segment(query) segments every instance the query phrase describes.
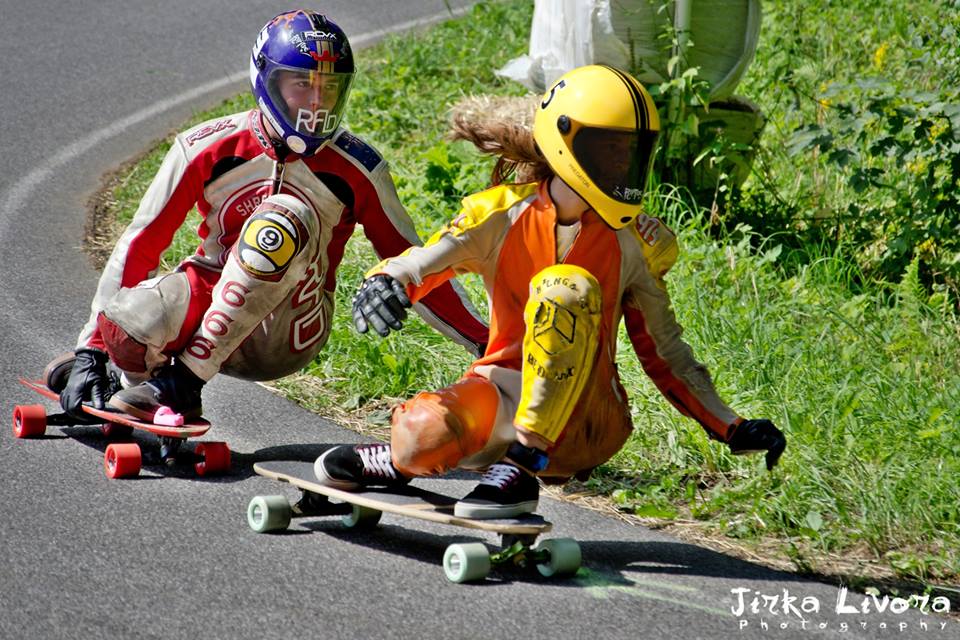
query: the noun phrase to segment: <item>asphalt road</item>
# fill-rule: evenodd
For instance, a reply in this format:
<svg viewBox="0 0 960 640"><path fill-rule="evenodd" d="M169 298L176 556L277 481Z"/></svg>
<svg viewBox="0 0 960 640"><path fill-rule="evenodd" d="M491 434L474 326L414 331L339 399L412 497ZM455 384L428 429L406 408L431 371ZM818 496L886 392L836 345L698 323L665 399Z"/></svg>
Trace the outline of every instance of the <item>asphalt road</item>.
<svg viewBox="0 0 960 640"><path fill-rule="evenodd" d="M296 492L251 473L252 462L270 459L313 459L327 443L357 440L357 436L252 384L218 378L204 391L207 416L216 424L211 438L226 440L235 453L232 475L214 480L197 480L186 467L168 471L148 466L137 480L108 481L100 467L106 444L94 428L50 428L45 438L15 441L9 428L0 431L0 638L449 638L790 638L959 637L960 626L914 613L878 613L873 602L866 613L836 615L837 589L738 561L602 515L544 498L540 511L555 524L555 535L579 539L585 567L575 579L545 580L520 571L501 572L479 585L451 585L439 567L444 547L452 541L497 540L463 530L387 517L375 533L351 534L333 520L299 521L287 535L256 535L245 525L246 504L256 494ZM113 0L85 3L56 0L31 8L5 0L0 5L0 110L4 115L0 177L0 325L3 343L0 388L9 415L14 405L39 401L17 383L19 375L37 376L48 359L70 347L86 315L98 276L81 251L86 204L101 175L179 125L191 112L244 89L243 74L251 41L260 25L284 7L264 1L245 2L168 0L150 4ZM395 29L446 11L442 0L391 2L329 0L322 7L347 30L356 45L372 41L382 29ZM754 595L807 598L803 619L782 605L735 614L737 588ZM423 483L456 494L468 491L471 480L457 477Z"/></svg>

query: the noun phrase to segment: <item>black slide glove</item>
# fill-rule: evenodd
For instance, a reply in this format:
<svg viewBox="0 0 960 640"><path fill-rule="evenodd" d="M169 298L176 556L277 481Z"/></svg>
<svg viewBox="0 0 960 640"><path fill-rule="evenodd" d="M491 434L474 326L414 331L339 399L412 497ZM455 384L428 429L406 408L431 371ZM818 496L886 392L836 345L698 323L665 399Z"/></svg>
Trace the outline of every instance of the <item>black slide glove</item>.
<svg viewBox="0 0 960 640"><path fill-rule="evenodd" d="M86 419L80 405L86 400L90 400L96 409L103 409L108 396L109 380L106 368L108 357L104 352L93 349L79 349L75 352L76 358L65 387L60 396L60 405L66 413L75 418Z"/></svg>
<svg viewBox="0 0 960 640"><path fill-rule="evenodd" d="M731 452L736 455L743 455L762 451L766 451L766 465L768 470L772 470L784 451L787 443L784 435L770 420L764 419L757 420L747 420L736 426L727 442Z"/></svg>
<svg viewBox="0 0 960 640"><path fill-rule="evenodd" d="M407 315L406 309L412 306L402 284L391 276L381 274L365 279L353 300L353 323L358 332L366 333L371 326L381 337L386 337L392 330L400 330Z"/></svg>

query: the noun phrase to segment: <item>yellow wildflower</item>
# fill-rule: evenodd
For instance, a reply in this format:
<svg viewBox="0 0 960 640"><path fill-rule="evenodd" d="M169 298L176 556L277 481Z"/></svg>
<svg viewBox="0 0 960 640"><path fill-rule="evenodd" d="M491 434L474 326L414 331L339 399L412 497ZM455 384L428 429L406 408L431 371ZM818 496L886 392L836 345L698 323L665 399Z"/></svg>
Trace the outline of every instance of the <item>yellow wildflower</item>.
<svg viewBox="0 0 960 640"><path fill-rule="evenodd" d="M929 164L928 160L924 158L920 158L908 162L906 166L907 170L911 173L915 175L919 175L923 173L927 168Z"/></svg>
<svg viewBox="0 0 960 640"><path fill-rule="evenodd" d="M823 107L829 107L831 104L831 100L826 97L820 97L817 102ZM829 87L828 83L822 83L820 87L820 92L821 96L826 92Z"/></svg>
<svg viewBox="0 0 960 640"><path fill-rule="evenodd" d="M875 50L873 57L873 65L875 69L880 70L883 68L886 59L889 46L888 42L884 42Z"/></svg>
<svg viewBox="0 0 960 640"><path fill-rule="evenodd" d="M928 132L928 140L933 143L943 133L948 129L948 125L942 121L938 121L933 124Z"/></svg>

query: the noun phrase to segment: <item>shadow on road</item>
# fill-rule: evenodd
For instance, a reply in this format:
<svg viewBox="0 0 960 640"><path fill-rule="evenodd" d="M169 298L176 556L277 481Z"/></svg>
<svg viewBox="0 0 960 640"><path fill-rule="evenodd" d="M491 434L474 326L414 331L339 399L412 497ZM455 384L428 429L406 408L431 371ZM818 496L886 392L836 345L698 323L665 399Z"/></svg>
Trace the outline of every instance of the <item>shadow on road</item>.
<svg viewBox="0 0 960 640"><path fill-rule="evenodd" d="M231 451L231 473L226 475L201 477L196 474L193 466L198 459L194 452L195 445L204 440L188 440L178 453L176 463L171 466L166 465L160 460L158 440L150 435L136 432L127 437L118 438L104 436L99 426L74 426L63 428L62 434L46 434L43 439L63 439L68 438L104 454L109 445L114 443L135 442L140 445L142 452L142 469L160 474L165 477L188 479L197 481L226 483L241 481L256 475L252 467L255 462L271 460L293 460L311 462L332 445L326 444L293 444L266 448L250 453Z"/></svg>
<svg viewBox="0 0 960 640"><path fill-rule="evenodd" d="M582 550L583 567L575 578L544 578L532 567L524 568L508 564L495 567L487 584L521 581L546 582L560 586L591 587L634 587L640 578L669 584L668 576L700 576L755 581L795 582L803 580L795 575L772 570L683 542L578 540ZM395 524L386 513L385 518L375 530L359 531L346 529L336 518L302 518L288 532L277 535L301 535L306 532L321 534L364 547L415 560L440 567L446 546L460 542L483 542L494 551L499 549L499 540L495 535L454 529L448 534L440 534ZM322 548L322 541L318 541L318 553Z"/></svg>
<svg viewBox="0 0 960 640"><path fill-rule="evenodd" d="M48 433L35 439L40 440L56 440L71 439L103 454L111 443L135 442L140 445L142 452L142 469L167 477L219 483L238 482L254 476L253 463L267 461L295 461L312 462L334 444L328 443L294 443L263 448L252 452L231 451L231 473L226 475L202 477L196 475L193 466L197 460L194 451L195 445L208 439L189 439L183 446L177 456L176 464L167 467L159 458L158 440L150 434L134 431L132 435L119 438L105 436L98 425L60 426L61 432ZM474 473L457 471L445 475L444 479L463 479L476 478Z"/></svg>
<svg viewBox="0 0 960 640"><path fill-rule="evenodd" d="M804 581L796 575L774 570L684 542L660 541L590 541L581 543L585 563L589 557L591 564L621 573L640 573L650 575L669 576L673 575L714 577L744 580L770 580L778 583Z"/></svg>

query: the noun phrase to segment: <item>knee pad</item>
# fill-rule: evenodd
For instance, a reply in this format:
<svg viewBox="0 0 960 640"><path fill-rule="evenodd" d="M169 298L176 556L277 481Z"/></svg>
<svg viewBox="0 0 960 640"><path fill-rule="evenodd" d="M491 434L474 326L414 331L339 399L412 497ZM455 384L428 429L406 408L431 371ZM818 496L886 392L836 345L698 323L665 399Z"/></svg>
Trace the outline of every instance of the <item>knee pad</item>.
<svg viewBox="0 0 960 640"><path fill-rule="evenodd" d="M394 412L392 420L391 441L394 465L404 474L420 476L440 473L456 467L459 461L481 450L487 442L494 427L499 403L499 395L493 383L481 378L467 378L436 392L423 392L398 407Z"/></svg>
<svg viewBox="0 0 960 640"><path fill-rule="evenodd" d="M555 443L566 424L590 374L598 347L600 322L602 318L602 290L595 277L583 268L573 265L554 265L541 271L531 280L529 298L524 310L525 332L523 342L522 391L515 424Z"/></svg>
<svg viewBox="0 0 960 640"><path fill-rule="evenodd" d="M530 294L524 312L527 334L534 345L548 353L557 353L572 348L582 333L584 325L599 317L602 311L601 287L594 276L579 266L562 264L550 266L537 273L530 283Z"/></svg>
<svg viewBox="0 0 960 640"><path fill-rule="evenodd" d="M272 281L280 280L292 262L306 247L310 238L316 236L319 230L319 221L314 211L304 202L288 194L276 194L265 199L245 223L234 247L236 258L245 272L256 279Z"/></svg>
<svg viewBox="0 0 960 640"><path fill-rule="evenodd" d="M121 369L134 373L145 373L151 368L148 363L148 349L146 345L132 337L120 326L108 318L101 312L97 318L97 325L105 344L105 348L111 360Z"/></svg>
<svg viewBox="0 0 960 640"><path fill-rule="evenodd" d="M185 274L177 272L144 281L135 287L122 289L109 300L97 318L98 328L105 342L106 349L112 360L121 368L127 371L140 373L148 371L164 362L166 358L161 352L170 343L177 339L187 314L191 295L189 282Z"/></svg>

